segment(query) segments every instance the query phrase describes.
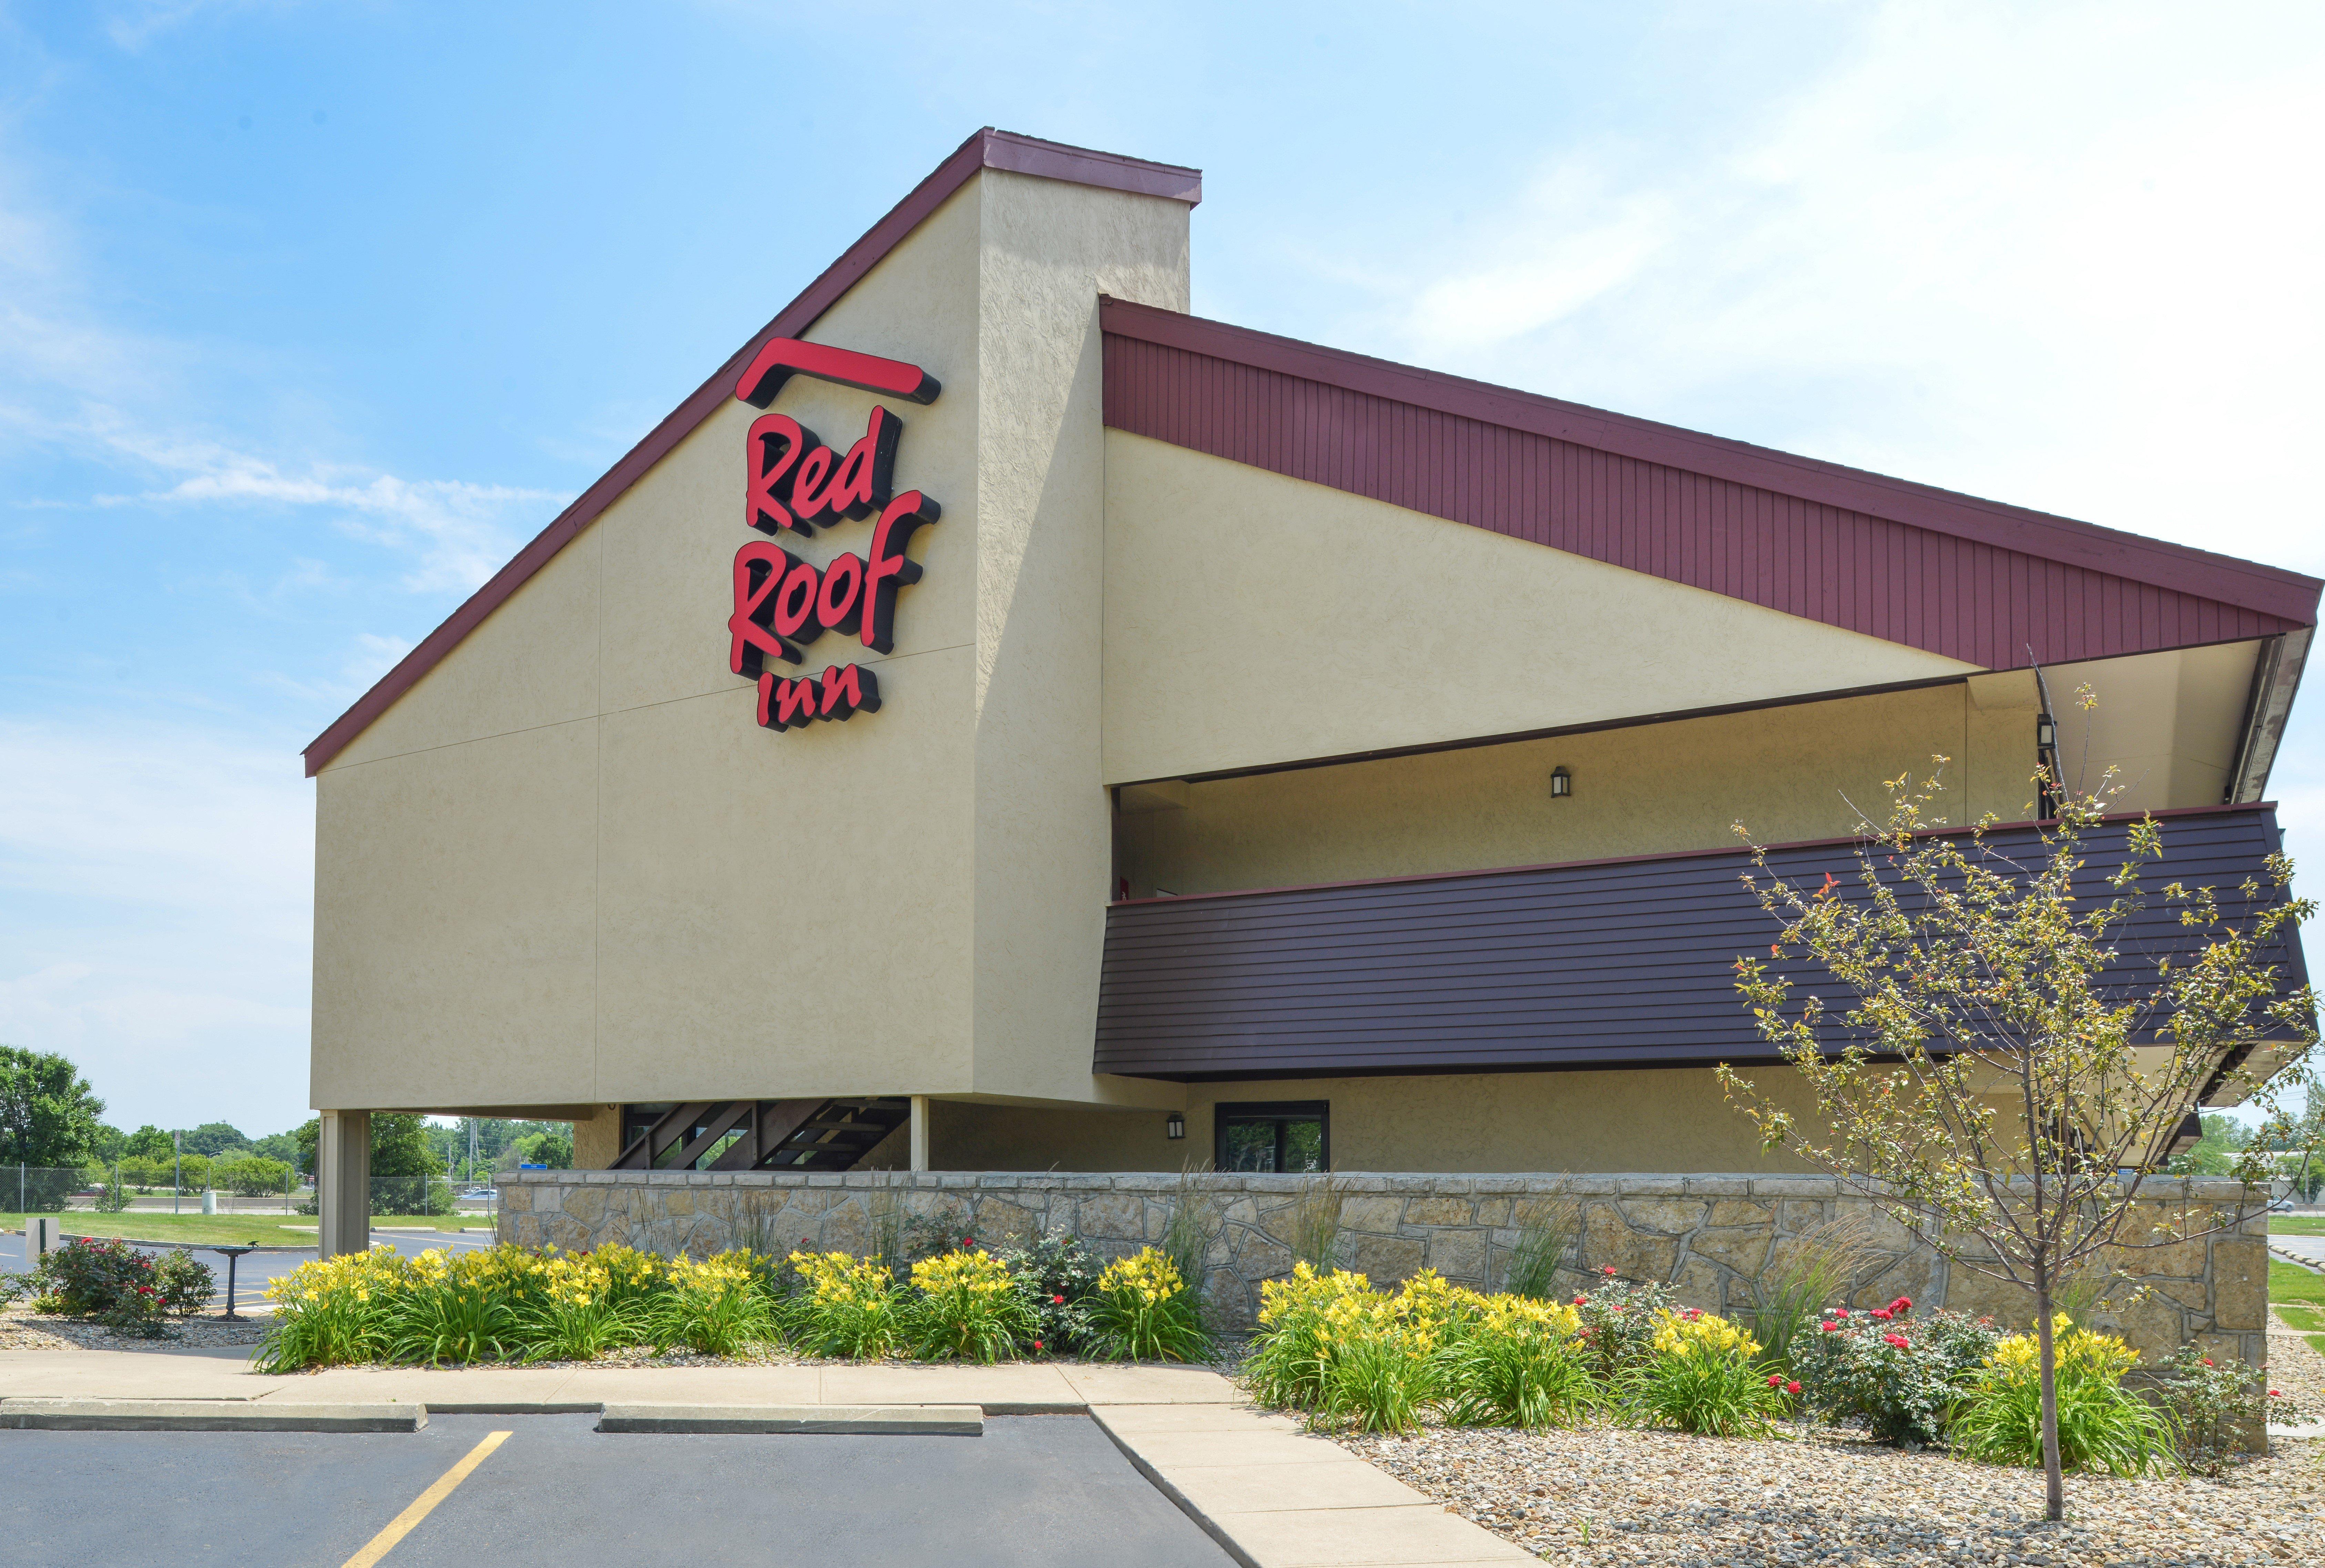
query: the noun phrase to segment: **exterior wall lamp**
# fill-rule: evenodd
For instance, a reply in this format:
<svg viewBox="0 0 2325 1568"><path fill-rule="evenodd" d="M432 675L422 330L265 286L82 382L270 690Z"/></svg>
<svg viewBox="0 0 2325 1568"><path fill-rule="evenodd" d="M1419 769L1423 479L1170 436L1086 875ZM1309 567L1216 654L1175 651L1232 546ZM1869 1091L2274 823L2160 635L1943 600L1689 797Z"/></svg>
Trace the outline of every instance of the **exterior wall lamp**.
<svg viewBox="0 0 2325 1568"><path fill-rule="evenodd" d="M1182 1139L1185 1136L1186 1127L1185 1119L1181 1113L1172 1111L1166 1120L1166 1139L1172 1140Z"/></svg>
<svg viewBox="0 0 2325 1568"><path fill-rule="evenodd" d="M1551 778L1551 796L1554 798L1568 798L1572 795L1572 777L1570 771L1562 764L1553 769Z"/></svg>
<svg viewBox="0 0 2325 1568"><path fill-rule="evenodd" d="M2045 712L2037 714L2036 725L2038 752L2048 752L2055 749L2056 742L2055 724L2052 715Z"/></svg>

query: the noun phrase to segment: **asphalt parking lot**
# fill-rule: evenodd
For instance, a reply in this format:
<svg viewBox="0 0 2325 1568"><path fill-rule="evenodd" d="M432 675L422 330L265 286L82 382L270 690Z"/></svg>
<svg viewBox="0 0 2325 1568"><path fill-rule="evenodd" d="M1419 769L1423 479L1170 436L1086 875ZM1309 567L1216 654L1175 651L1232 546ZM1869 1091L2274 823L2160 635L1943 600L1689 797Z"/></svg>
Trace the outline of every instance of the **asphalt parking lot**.
<svg viewBox="0 0 2325 1568"><path fill-rule="evenodd" d="M509 1434L377 1561L391 1568L654 1568L743 1563L840 1568L911 1564L1224 1568L1232 1559L1135 1471L1098 1425L1082 1416L989 1417L983 1436L597 1434L593 1416L435 1416L420 1434L355 1434L0 1431L0 1565L45 1568L69 1562L342 1567L496 1431Z"/></svg>

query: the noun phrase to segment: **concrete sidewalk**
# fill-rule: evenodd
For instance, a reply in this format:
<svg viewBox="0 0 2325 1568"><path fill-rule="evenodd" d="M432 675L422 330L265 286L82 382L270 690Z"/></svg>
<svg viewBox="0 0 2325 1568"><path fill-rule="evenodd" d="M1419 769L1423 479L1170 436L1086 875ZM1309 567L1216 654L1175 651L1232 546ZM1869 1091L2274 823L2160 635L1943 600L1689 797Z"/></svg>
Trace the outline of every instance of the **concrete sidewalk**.
<svg viewBox="0 0 2325 1568"><path fill-rule="evenodd" d="M580 1410L608 1403L687 1406L979 1406L987 1415L1087 1413L1148 1479L1246 1568L1448 1568L1535 1561L1525 1551L1450 1513L1422 1494L1285 1418L1256 1410L1229 1380L1203 1368L1051 1362L977 1367L820 1362L792 1365L640 1368L341 1369L290 1377L250 1373L245 1350L0 1351L0 1397L255 1401L267 1406L421 1404L442 1413Z"/></svg>

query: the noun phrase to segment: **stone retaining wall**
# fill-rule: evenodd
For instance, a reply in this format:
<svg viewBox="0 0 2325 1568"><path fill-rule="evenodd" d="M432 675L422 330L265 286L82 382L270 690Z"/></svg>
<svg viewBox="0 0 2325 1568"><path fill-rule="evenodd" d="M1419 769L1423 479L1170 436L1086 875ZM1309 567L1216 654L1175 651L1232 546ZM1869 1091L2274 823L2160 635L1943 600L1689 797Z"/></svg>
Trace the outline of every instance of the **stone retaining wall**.
<svg viewBox="0 0 2325 1568"><path fill-rule="evenodd" d="M782 1253L800 1245L870 1253L884 1226L923 1215L996 1247L1049 1230L1078 1236L1101 1255L1119 1255L1160 1240L1183 1192L1202 1206L1210 1237L1205 1292L1221 1324L1236 1328L1252 1324L1261 1282L1290 1272L1298 1206L1318 1202L1320 1178L1282 1176L849 1172L846 1174L526 1171L502 1176L501 1241L578 1250L620 1242L659 1253L704 1256L736 1245ZM1536 1216L1563 1210L1574 1222L1570 1280L1609 1267L1627 1277L1670 1282L1684 1303L1732 1314L1755 1304L1755 1281L1814 1228L1849 1212L1866 1213L1880 1261L1859 1277L1852 1300L1873 1305L1907 1295L1922 1309L1950 1305L2023 1325L2030 1312L2024 1294L1952 1264L1829 1178L1792 1176L1341 1175L1329 1178L1339 1206L1339 1260L1385 1285L1431 1266L1450 1279L1484 1288L1500 1287L1523 1227ZM2126 1255L2122 1266L2147 1286L2144 1297L2099 1316L2152 1360L2191 1340L2257 1365L2265 1363L2266 1249L2257 1220L2241 1232ZM2237 1203L2241 1189L2230 1181L2150 1182L2157 1206Z"/></svg>

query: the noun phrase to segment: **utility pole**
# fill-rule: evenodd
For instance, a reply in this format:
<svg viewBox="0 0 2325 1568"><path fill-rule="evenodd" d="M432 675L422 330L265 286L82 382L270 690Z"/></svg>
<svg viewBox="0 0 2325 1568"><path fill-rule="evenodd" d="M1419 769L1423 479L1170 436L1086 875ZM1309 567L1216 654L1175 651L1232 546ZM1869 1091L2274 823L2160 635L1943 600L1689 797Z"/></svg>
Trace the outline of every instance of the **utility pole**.
<svg viewBox="0 0 2325 1568"><path fill-rule="evenodd" d="M182 1183L182 1156L181 1133L173 1130L171 1135L173 1145L173 1215L179 1213Z"/></svg>

